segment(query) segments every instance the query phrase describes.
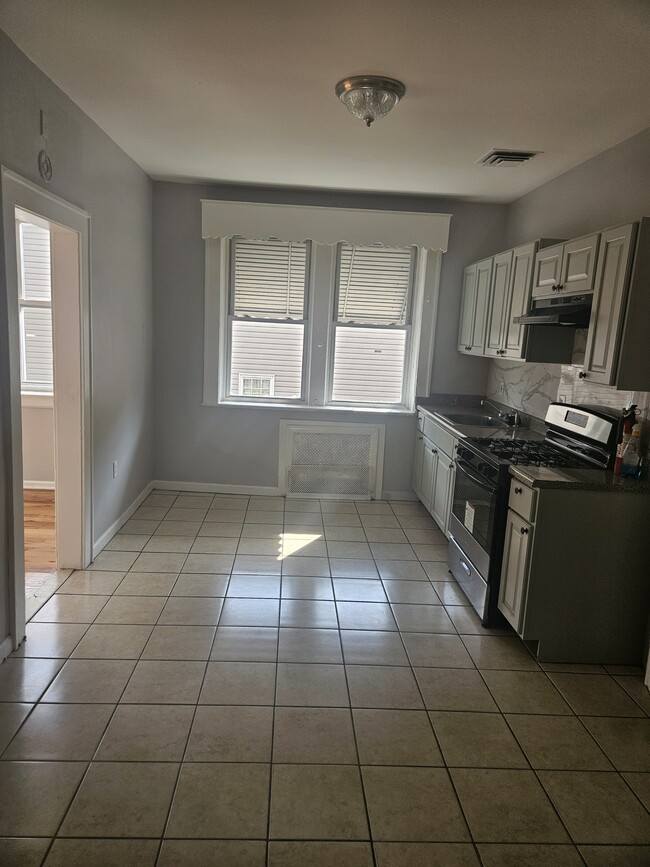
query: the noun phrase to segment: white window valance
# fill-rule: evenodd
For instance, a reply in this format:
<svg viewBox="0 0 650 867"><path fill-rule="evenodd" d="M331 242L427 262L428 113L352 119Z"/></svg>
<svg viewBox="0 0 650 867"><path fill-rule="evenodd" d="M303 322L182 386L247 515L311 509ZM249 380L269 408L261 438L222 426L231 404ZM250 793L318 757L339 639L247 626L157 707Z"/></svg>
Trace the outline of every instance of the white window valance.
<svg viewBox="0 0 650 867"><path fill-rule="evenodd" d="M274 238L284 241L312 241L316 243L332 245L342 242L355 245L383 244L392 247L416 246L424 249L443 252L447 250L451 215L413 212L324 207L312 207L212 200L202 200L202 238L227 238L236 235L255 240Z"/></svg>

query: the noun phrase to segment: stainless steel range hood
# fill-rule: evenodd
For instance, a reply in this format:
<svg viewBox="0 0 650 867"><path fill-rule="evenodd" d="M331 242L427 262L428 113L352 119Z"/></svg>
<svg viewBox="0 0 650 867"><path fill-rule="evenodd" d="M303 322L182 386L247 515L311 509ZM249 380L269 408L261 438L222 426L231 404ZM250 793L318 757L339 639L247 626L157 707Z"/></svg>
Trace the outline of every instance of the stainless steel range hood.
<svg viewBox="0 0 650 867"><path fill-rule="evenodd" d="M521 325L559 325L577 328L584 328L588 326L590 317L592 296L587 294L577 296L540 299L533 302L532 306L526 314L514 318L514 322Z"/></svg>

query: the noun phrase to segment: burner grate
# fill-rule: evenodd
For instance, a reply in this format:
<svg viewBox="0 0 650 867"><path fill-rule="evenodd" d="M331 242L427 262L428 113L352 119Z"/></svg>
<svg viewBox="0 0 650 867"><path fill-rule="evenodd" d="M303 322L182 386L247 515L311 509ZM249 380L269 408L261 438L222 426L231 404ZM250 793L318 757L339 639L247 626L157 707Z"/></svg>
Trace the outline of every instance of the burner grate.
<svg viewBox="0 0 650 867"><path fill-rule="evenodd" d="M515 440L492 440L488 438L479 440L479 445L487 447L494 456L502 460L507 460L516 465L561 468L578 468L584 465L584 461L579 458L563 452L543 441Z"/></svg>

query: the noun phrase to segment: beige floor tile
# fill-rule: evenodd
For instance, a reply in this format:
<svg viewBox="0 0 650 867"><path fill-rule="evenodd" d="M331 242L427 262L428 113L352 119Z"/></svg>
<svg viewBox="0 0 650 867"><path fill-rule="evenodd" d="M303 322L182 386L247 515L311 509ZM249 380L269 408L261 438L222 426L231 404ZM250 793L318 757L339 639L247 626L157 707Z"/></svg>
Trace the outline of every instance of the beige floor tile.
<svg viewBox="0 0 650 867"><path fill-rule="evenodd" d="M502 712L511 713L567 715L571 714L571 710L546 674L541 672L483 670L483 677Z"/></svg>
<svg viewBox="0 0 650 867"><path fill-rule="evenodd" d="M414 515L400 515L398 520L401 527L405 529L419 529L434 530L438 531L438 526L430 516Z"/></svg>
<svg viewBox="0 0 650 867"><path fill-rule="evenodd" d="M190 553L182 566L182 573L202 573L229 574L232 568L235 560L235 556L226 554L208 554Z"/></svg>
<svg viewBox="0 0 650 867"><path fill-rule="evenodd" d="M432 580L432 585L441 601L445 606L457 606L471 608L471 604L463 592L461 588L457 585L455 581L436 581Z"/></svg>
<svg viewBox="0 0 650 867"><path fill-rule="evenodd" d="M359 753L359 760L362 765L390 765L439 766L443 764L442 757L434 736L427 714L423 711L360 709L354 709L353 715Z"/></svg>
<svg viewBox="0 0 650 867"><path fill-rule="evenodd" d="M338 629L338 624L336 607L334 601L312 600L299 600L283 599L280 608L280 626L285 627L320 629Z"/></svg>
<svg viewBox="0 0 650 867"><path fill-rule="evenodd" d="M252 538L248 537L240 539L237 549L237 554L242 555L270 556L276 558L282 554L282 535L278 533L271 537Z"/></svg>
<svg viewBox="0 0 650 867"><path fill-rule="evenodd" d="M350 713L347 708L311 708L277 707L275 714L273 745L273 761L277 763L330 764L356 764L358 759Z"/></svg>
<svg viewBox="0 0 650 867"><path fill-rule="evenodd" d="M54 658L67 658L88 628L87 624L40 623L29 622L26 629L26 639L12 656L17 657L41 658L45 657Z"/></svg>
<svg viewBox="0 0 650 867"><path fill-rule="evenodd" d="M203 528L201 521L191 521L163 520L154 531L154 536L196 536L199 530Z"/></svg>
<svg viewBox="0 0 650 867"><path fill-rule="evenodd" d="M377 841L461 841L470 839L460 807L446 770L437 768L375 767L365 766L362 771L365 792L373 838Z"/></svg>
<svg viewBox="0 0 650 867"><path fill-rule="evenodd" d="M578 848L588 867L646 867L650 862L650 846L579 846Z"/></svg>
<svg viewBox="0 0 650 867"><path fill-rule="evenodd" d="M64 761L87 761L91 760L105 730L114 709L114 705L75 705L39 704L33 711L4 754L2 759L17 760Z"/></svg>
<svg viewBox="0 0 650 867"><path fill-rule="evenodd" d="M463 641L478 669L502 669L539 671L539 666L518 637L507 637L475 636L463 636Z"/></svg>
<svg viewBox="0 0 650 867"><path fill-rule="evenodd" d="M153 837L162 835L178 772L178 765L171 763L133 762L96 762L91 765L72 803L59 832L63 837Z"/></svg>
<svg viewBox="0 0 650 867"><path fill-rule="evenodd" d="M272 773L270 837L274 839L367 840L369 836L360 777L358 768L342 765L291 765L275 764Z"/></svg>
<svg viewBox="0 0 650 867"><path fill-rule="evenodd" d="M627 771L650 772L650 719L630 719L606 717L584 717L584 724L607 755L618 771Z"/></svg>
<svg viewBox="0 0 650 867"><path fill-rule="evenodd" d="M422 565L416 561L407 561L381 560L377 560L377 567L382 580L389 580L428 581L427 575Z"/></svg>
<svg viewBox="0 0 650 867"><path fill-rule="evenodd" d="M357 515L357 510L354 501L350 500L340 500L321 500L320 505L322 514L350 514Z"/></svg>
<svg viewBox="0 0 650 867"><path fill-rule="evenodd" d="M141 660L137 664L121 699L123 703L145 704L193 704L197 702L207 663L198 661L149 661Z"/></svg>
<svg viewBox="0 0 650 867"><path fill-rule="evenodd" d="M577 717L538 715L513 714L505 716L533 768L538 769L569 770L612 770L612 765Z"/></svg>
<svg viewBox="0 0 650 867"><path fill-rule="evenodd" d="M610 675L571 674L567 673L550 673L550 678L576 714L584 716L600 716L643 717L643 712Z"/></svg>
<svg viewBox="0 0 650 867"><path fill-rule="evenodd" d="M97 752L96 761L177 762L182 759L194 712L194 707L186 705L163 705L121 704L115 711Z"/></svg>
<svg viewBox="0 0 650 867"><path fill-rule="evenodd" d="M403 632L402 637L412 665L423 667L427 666L439 668L474 668L474 664L459 636L446 634L408 633Z"/></svg>
<svg viewBox="0 0 650 867"><path fill-rule="evenodd" d="M187 748L185 761L194 762L270 762L271 756L273 721L273 708L252 706L204 706L197 709Z"/></svg>
<svg viewBox="0 0 650 867"><path fill-rule="evenodd" d="M387 598L383 588L382 582L376 579L343 579L335 578L333 580L334 594L337 601L383 602L387 602Z"/></svg>
<svg viewBox="0 0 650 867"><path fill-rule="evenodd" d="M540 662L540 666L544 671L556 673L587 674L606 674L605 667L599 664L575 663L552 663Z"/></svg>
<svg viewBox="0 0 650 867"><path fill-rule="evenodd" d="M333 541L350 542L365 542L368 534L360 527L353 527L345 526L341 527L331 526L326 526L324 532L327 542ZM378 533L384 532L380 529L375 531Z"/></svg>
<svg viewBox="0 0 650 867"><path fill-rule="evenodd" d="M0 836L17 837L53 836L62 818L87 767L85 762L58 762L3 762L0 768Z"/></svg>
<svg viewBox="0 0 650 867"><path fill-rule="evenodd" d="M398 519L393 515L386 514L382 515L381 514L375 515L365 514L360 518L364 528L378 528L399 529L400 525ZM329 519L330 516L323 516Z"/></svg>
<svg viewBox="0 0 650 867"><path fill-rule="evenodd" d="M56 591L60 594L77 594L108 595L112 594L125 576L127 571L109 572L97 572L85 570L73 571L67 580Z"/></svg>
<svg viewBox="0 0 650 867"><path fill-rule="evenodd" d="M222 840L164 840L157 867L266 867L266 843L262 841Z"/></svg>
<svg viewBox="0 0 650 867"><path fill-rule="evenodd" d="M174 505L164 516L166 520L182 522L192 522L205 520L208 510L207 508L195 508L185 507L181 508Z"/></svg>
<svg viewBox="0 0 650 867"><path fill-rule="evenodd" d="M260 626L273 627L278 626L280 605L279 600L273 599L227 598L224 603L220 620L220 626Z"/></svg>
<svg viewBox="0 0 650 867"><path fill-rule="evenodd" d="M49 703L117 703L135 666L134 660L83 659L72 659L67 661L43 697L43 701Z"/></svg>
<svg viewBox="0 0 650 867"><path fill-rule="evenodd" d="M389 604L385 603L357 602L336 602L340 629L384 631L397 631L397 627Z"/></svg>
<svg viewBox="0 0 650 867"><path fill-rule="evenodd" d="M443 867L479 867L479 862L474 848L471 844L459 843L380 843L374 845L377 867L432 867L436 865Z"/></svg>
<svg viewBox="0 0 650 867"><path fill-rule="evenodd" d="M195 538L193 535L187 536L160 535L156 536L152 536L143 549L144 553L181 553L188 554L192 546Z"/></svg>
<svg viewBox="0 0 650 867"><path fill-rule="evenodd" d="M344 669L343 665L278 663L276 704L289 706L342 707L349 707L349 701Z"/></svg>
<svg viewBox="0 0 650 867"><path fill-rule="evenodd" d="M171 596L167 601L158 621L158 625L171 625L216 626L219 620L224 599L217 597L211 597L203 598L199 597Z"/></svg>
<svg viewBox="0 0 650 867"><path fill-rule="evenodd" d="M40 867L51 840L47 838L0 838L0 863L5 867Z"/></svg>
<svg viewBox="0 0 650 867"><path fill-rule="evenodd" d="M327 554L330 558L361 559L372 559L369 545L365 542L341 541L328 541L327 546Z"/></svg>
<svg viewBox="0 0 650 867"><path fill-rule="evenodd" d="M281 595L282 599L299 599L332 600L334 599L333 589L331 579L327 578L286 576L282 578Z"/></svg>
<svg viewBox="0 0 650 867"><path fill-rule="evenodd" d="M498 709L479 673L471 669L437 668L416 668L414 671L427 708L433 710L496 712Z"/></svg>
<svg viewBox="0 0 650 867"><path fill-rule="evenodd" d="M367 526L365 529L365 536L369 542L382 542L407 544L409 540L402 529L394 528L384 528Z"/></svg>
<svg viewBox="0 0 650 867"><path fill-rule="evenodd" d="M331 574L333 578L372 579L377 579L379 575L375 561L371 559L337 558L330 558L330 565Z"/></svg>
<svg viewBox="0 0 650 867"><path fill-rule="evenodd" d="M409 662L399 634L394 632L363 630L344 630L340 632L345 662L349 664L370 665L390 665L407 666Z"/></svg>
<svg viewBox="0 0 650 867"><path fill-rule="evenodd" d="M149 536L155 532L160 522L151 520L137 519L132 518L126 522L120 529L120 533L139 535L145 535Z"/></svg>
<svg viewBox="0 0 650 867"><path fill-rule="evenodd" d="M245 539L254 540L258 539L277 540L279 545L283 532L284 525L282 521L259 524L255 523L248 524L244 524L241 533L241 540ZM234 525L222 525L231 527ZM232 533L226 534L222 535L232 535Z"/></svg>
<svg viewBox="0 0 650 867"><path fill-rule="evenodd" d="M417 560L416 553L410 544L389 543L384 543L380 542L370 544L372 555L376 560L391 560L403 562Z"/></svg>
<svg viewBox="0 0 650 867"><path fill-rule="evenodd" d="M156 862L159 844L157 840L120 840L64 839L60 838L55 840L46 862L46 867L126 867L133 864L139 867L152 867Z"/></svg>
<svg viewBox="0 0 650 867"><path fill-rule="evenodd" d="M234 560L234 565L231 564L233 574L281 575L281 561L274 556L237 555ZM204 571L200 569L188 569L185 571ZM206 571L220 571L215 569L205 570ZM197 557L207 555L193 555Z"/></svg>
<svg viewBox="0 0 650 867"><path fill-rule="evenodd" d="M650 813L650 774L646 773L633 773L627 772L622 774L628 784L645 807Z"/></svg>
<svg viewBox="0 0 650 867"><path fill-rule="evenodd" d="M650 844L650 816L629 789L618 773L574 771L539 771L539 777L570 833L575 843L624 844Z"/></svg>
<svg viewBox="0 0 650 867"><path fill-rule="evenodd" d="M278 629L273 627L237 627L219 626L216 635L211 655L211 660L226 661L275 662L277 657L278 635Z"/></svg>
<svg viewBox="0 0 650 867"><path fill-rule="evenodd" d="M253 598L280 598L281 576L233 575L230 580L227 592L228 597Z"/></svg>
<svg viewBox="0 0 650 867"><path fill-rule="evenodd" d="M129 573L123 580L117 589L115 595L118 596L158 596L160 597L169 595L175 583L177 576L175 573Z"/></svg>
<svg viewBox="0 0 650 867"><path fill-rule="evenodd" d="M200 698L200 704L229 705L272 705L274 701L276 668L275 663L253 662L209 662Z"/></svg>
<svg viewBox="0 0 650 867"><path fill-rule="evenodd" d="M373 867L372 849L369 843L353 842L314 842L270 841L268 867L303 867L307 864L317 867L328 867L328 865L337 865L337 867Z"/></svg>
<svg viewBox="0 0 650 867"><path fill-rule="evenodd" d="M130 569L132 573L140 572L155 573L161 572L178 573L188 557L183 553L141 553ZM186 571L204 571L199 569Z"/></svg>
<svg viewBox="0 0 650 867"><path fill-rule="evenodd" d="M497 768L529 768L528 763L504 719L500 714L465 712L434 711L429 714L447 766L452 767Z"/></svg>
<svg viewBox="0 0 650 867"><path fill-rule="evenodd" d="M573 845L549 844L480 844L478 847L484 867L583 867L583 863L577 850Z"/></svg>
<svg viewBox="0 0 650 867"><path fill-rule="evenodd" d="M242 533L242 523L238 522L210 521L206 521L200 527L198 531L198 538L211 537L217 537L238 539Z"/></svg>
<svg viewBox="0 0 650 867"><path fill-rule="evenodd" d="M439 529L427 528L428 529L406 528L405 533L409 543L413 545L446 545L447 541L443 533Z"/></svg>
<svg viewBox="0 0 650 867"><path fill-rule="evenodd" d="M95 558L88 568L92 571L127 572L132 566L139 555L134 552L101 551Z"/></svg>
<svg viewBox="0 0 650 867"><path fill-rule="evenodd" d="M230 577L225 575L199 574L183 573L176 580L170 596L218 597L225 597Z"/></svg>
<svg viewBox="0 0 650 867"><path fill-rule="evenodd" d="M169 506L151 506L141 505L133 514L133 518L136 520L154 520L159 521L163 519L169 510Z"/></svg>
<svg viewBox="0 0 650 867"><path fill-rule="evenodd" d="M643 677L615 676L614 679L641 708L646 714L650 715L650 694L644 682Z"/></svg>
<svg viewBox="0 0 650 867"><path fill-rule="evenodd" d="M72 658L99 659L138 659L148 640L152 630L150 625L122 625L92 624L73 652Z"/></svg>
<svg viewBox="0 0 650 867"><path fill-rule="evenodd" d="M278 662L324 663L341 664L343 660L338 629L285 628L281 628L279 633Z"/></svg>
<svg viewBox="0 0 650 867"><path fill-rule="evenodd" d="M413 544L412 547L418 559L422 562L438 562L447 565L448 548L448 544Z"/></svg>
<svg viewBox="0 0 650 867"><path fill-rule="evenodd" d="M347 665L346 669L351 702L352 707L383 708L423 708L423 703L416 682L410 668L393 666Z"/></svg>
<svg viewBox="0 0 650 867"><path fill-rule="evenodd" d="M285 508L285 498L281 496L252 495L249 500L249 510L261 510L282 512Z"/></svg>
<svg viewBox="0 0 650 867"><path fill-rule="evenodd" d="M164 659L207 660L210 654L212 644L216 629L211 626L188 626L170 625L168 626L155 626L142 655L142 659Z"/></svg>
<svg viewBox="0 0 650 867"><path fill-rule="evenodd" d="M454 768L450 771L475 842L501 842L505 840L515 843L569 843L569 838L541 785L532 771Z"/></svg>
<svg viewBox="0 0 650 867"><path fill-rule="evenodd" d="M245 514L245 524L263 524L275 521L279 521L283 520L284 512L269 511L249 508ZM209 513L210 520L215 520L226 521L227 517L225 512L214 512ZM302 521L304 516L300 516ZM318 516L313 517L318 518Z"/></svg>
<svg viewBox="0 0 650 867"><path fill-rule="evenodd" d="M422 581L396 580L384 580L383 584L387 597L391 603L408 603L422 605L441 605L440 600L435 591L428 582Z"/></svg>
<svg viewBox="0 0 650 867"><path fill-rule="evenodd" d="M104 607L96 619L95 624L133 624L152 625L156 623L168 597L144 596L140 597L128 596L113 596Z"/></svg>
<svg viewBox="0 0 650 867"><path fill-rule="evenodd" d="M61 594L57 593L42 607L34 617L32 622L84 623L92 623L109 599L109 595L81 595Z"/></svg>
<svg viewBox="0 0 650 867"><path fill-rule="evenodd" d="M0 702L36 702L41 696L63 665L63 659L37 659L10 657L0 665Z"/></svg>
<svg viewBox="0 0 650 867"><path fill-rule="evenodd" d="M333 527L337 526L362 528L361 522L359 518L356 514L348 513L327 513L322 516L323 525L326 527ZM378 516L377 520L386 520L390 521L395 519L387 518L382 519ZM395 520L395 524L390 526L399 526Z"/></svg>
<svg viewBox="0 0 650 867"><path fill-rule="evenodd" d="M393 614L401 631L415 633L456 634L456 630L442 605L404 604L400 603L392 605Z"/></svg>
<svg viewBox="0 0 650 867"><path fill-rule="evenodd" d="M269 780L269 766L265 764L185 763L182 768L166 833L171 837L199 838L220 835L226 839L265 839L267 830Z"/></svg>
<svg viewBox="0 0 650 867"><path fill-rule="evenodd" d="M34 706L30 703L12 703L4 701L0 701L0 755L9 743L24 721Z"/></svg>
<svg viewBox="0 0 650 867"><path fill-rule="evenodd" d="M309 556L294 555L277 562L277 566L281 566L282 576L289 576L320 577L330 578L330 567L327 557Z"/></svg>
<svg viewBox="0 0 650 867"><path fill-rule="evenodd" d="M451 583L455 586L457 586L455 580L451 574L448 566L446 562L431 561L427 562L425 561L423 564L426 574L432 582L447 582Z"/></svg>

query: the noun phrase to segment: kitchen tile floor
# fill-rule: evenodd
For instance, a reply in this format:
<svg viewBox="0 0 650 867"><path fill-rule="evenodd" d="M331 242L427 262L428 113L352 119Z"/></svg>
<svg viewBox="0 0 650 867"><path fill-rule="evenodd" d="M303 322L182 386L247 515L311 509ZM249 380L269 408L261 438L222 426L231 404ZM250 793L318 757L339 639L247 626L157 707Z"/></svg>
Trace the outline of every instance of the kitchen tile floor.
<svg viewBox="0 0 650 867"><path fill-rule="evenodd" d="M650 864L650 703L638 671L621 667L539 665L510 630L484 630L445 566L445 539L419 504L298 500L154 491L86 571L73 573L29 623L27 642L0 667L0 863L5 867L108 867L112 865L270 867L337 865L341 867L500 867L534 865L607 867Z"/></svg>

